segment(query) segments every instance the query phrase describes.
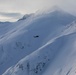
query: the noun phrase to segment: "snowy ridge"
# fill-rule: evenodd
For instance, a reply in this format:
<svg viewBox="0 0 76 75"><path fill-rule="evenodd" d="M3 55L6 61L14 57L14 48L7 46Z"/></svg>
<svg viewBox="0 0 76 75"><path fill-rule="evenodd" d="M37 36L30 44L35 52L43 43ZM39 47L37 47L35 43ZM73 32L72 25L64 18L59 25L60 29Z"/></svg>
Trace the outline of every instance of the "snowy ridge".
<svg viewBox="0 0 76 75"><path fill-rule="evenodd" d="M62 32L62 34L66 35L76 32L76 21L74 21L70 24L69 24L65 27L65 31Z"/></svg>
<svg viewBox="0 0 76 75"><path fill-rule="evenodd" d="M30 17L34 15L32 14L27 14L25 15L20 19L17 21L25 20Z"/></svg>
<svg viewBox="0 0 76 75"><path fill-rule="evenodd" d="M24 20L13 23L9 25L8 23L6 30L8 31L6 32L4 32L5 27L0 31L2 31L0 35L1 38L0 39L0 70L1 68L0 73L2 75L36 75L47 75L52 74L59 75L60 71L63 70L61 73L63 73L64 72L66 67L63 65L65 65L69 62L66 63L67 59L70 61L71 60L74 61L73 63L72 62L68 63L72 65L75 62L74 60L73 57L75 57L76 56L72 56L72 58L71 57L72 54L70 53L74 53L76 48L75 47L75 38L76 34L75 27L76 23L72 21L76 20L76 17L73 16L67 13L62 12L59 10L56 11L52 12L43 14L39 14L39 16L37 12L37 15L35 14ZM70 66L67 65L67 69L64 75L68 75L69 71L68 72ZM65 60L63 61L65 62L60 62L62 58ZM59 65L57 64L56 66L56 62L58 63L60 63ZM58 59L60 61L58 62L57 61ZM52 67L51 64L54 64ZM53 67L55 64L55 68ZM69 58L70 57L72 59L69 59ZM68 57L67 55L68 52ZM6 72L4 71L7 70ZM61 58L59 57L63 57ZM67 58L65 59L63 58ZM55 63L55 59L56 61ZM9 65L6 65L7 64Z"/></svg>

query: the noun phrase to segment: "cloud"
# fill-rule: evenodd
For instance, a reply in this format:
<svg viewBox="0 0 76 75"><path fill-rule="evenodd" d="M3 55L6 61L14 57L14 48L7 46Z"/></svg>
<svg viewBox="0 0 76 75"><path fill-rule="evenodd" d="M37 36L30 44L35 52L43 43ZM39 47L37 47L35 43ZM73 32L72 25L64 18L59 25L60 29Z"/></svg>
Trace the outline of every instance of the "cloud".
<svg viewBox="0 0 76 75"><path fill-rule="evenodd" d="M9 17L14 18L12 17L17 18L22 16L22 14L20 13L12 13L0 12L0 16Z"/></svg>
<svg viewBox="0 0 76 75"><path fill-rule="evenodd" d="M36 12L36 11L41 9L44 8L45 9L46 8L50 8L54 5L58 5L59 6L65 10L75 15L76 15L76 0L0 0L0 8L1 12L0 10L0 15L8 17L12 17L17 18L22 15L20 13L24 14ZM5 12L19 12L17 13L3 13Z"/></svg>
<svg viewBox="0 0 76 75"><path fill-rule="evenodd" d="M29 13L37 11L39 9L47 7L50 7L54 5L59 5L64 8L68 10L76 10L72 8L75 8L76 6L75 2L76 4L76 0L0 0L0 10L6 12L4 11L9 11L14 12L12 11L23 13Z"/></svg>
<svg viewBox="0 0 76 75"><path fill-rule="evenodd" d="M52 7L53 3L54 5L53 0L1 0L0 3L0 10L5 11L3 12L7 11L11 11L12 12L13 11L23 13L29 13L37 11L37 10L51 5Z"/></svg>
<svg viewBox="0 0 76 75"><path fill-rule="evenodd" d="M0 12L0 20L3 21L15 21L23 16L23 14L19 13L12 13Z"/></svg>
<svg viewBox="0 0 76 75"><path fill-rule="evenodd" d="M64 9L69 11L72 12L70 11L75 11L76 4L76 0L0 0L0 10L4 12L8 11L11 12L16 11L14 12L25 13L29 13L37 11L39 9L53 6L54 5L60 5L60 7L64 8Z"/></svg>

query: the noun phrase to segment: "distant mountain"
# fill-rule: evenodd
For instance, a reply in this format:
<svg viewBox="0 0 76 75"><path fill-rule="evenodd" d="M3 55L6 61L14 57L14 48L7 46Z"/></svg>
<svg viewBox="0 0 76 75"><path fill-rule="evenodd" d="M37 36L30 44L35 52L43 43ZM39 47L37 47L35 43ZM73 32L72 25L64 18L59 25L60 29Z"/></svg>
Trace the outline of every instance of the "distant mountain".
<svg viewBox="0 0 76 75"><path fill-rule="evenodd" d="M76 17L64 11L59 8L54 7L52 11L51 9L49 13L49 10L41 13L41 11L39 14L39 12L32 15L26 15L20 20L14 23L9 24L0 28L1 32L0 37L0 75L43 75L48 75L50 74L55 75L59 75L61 73L62 73L61 75L68 75L70 71L68 70L71 68L70 66L62 67L68 63L71 64L71 67L74 62L69 63L70 60L76 60L72 58L71 57L71 52L72 54L75 50L75 36L76 36L75 32L76 32L74 28L76 24L75 22L76 18ZM65 74L63 73L65 69L66 67L67 69L65 73ZM53 64L54 64L52 68L51 68L51 64ZM69 57L71 58L69 61ZM57 59L59 61L58 63L57 61ZM57 62L57 66L56 64L53 63L56 63ZM63 58L64 62L62 60ZM55 65L55 67L55 68L53 67ZM68 62L67 61L68 58ZM71 26L73 27L70 27Z"/></svg>

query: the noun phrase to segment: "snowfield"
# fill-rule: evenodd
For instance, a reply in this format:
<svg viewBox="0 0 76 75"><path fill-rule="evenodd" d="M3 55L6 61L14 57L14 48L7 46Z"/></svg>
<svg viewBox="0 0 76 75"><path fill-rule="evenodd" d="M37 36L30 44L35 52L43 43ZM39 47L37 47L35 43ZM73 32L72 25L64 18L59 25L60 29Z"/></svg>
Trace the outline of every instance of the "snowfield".
<svg viewBox="0 0 76 75"><path fill-rule="evenodd" d="M76 71L76 17L64 11L57 7L56 9L55 7L51 10L50 10L29 15L26 15L21 19L16 22L12 23L0 23L0 75L75 75Z"/></svg>

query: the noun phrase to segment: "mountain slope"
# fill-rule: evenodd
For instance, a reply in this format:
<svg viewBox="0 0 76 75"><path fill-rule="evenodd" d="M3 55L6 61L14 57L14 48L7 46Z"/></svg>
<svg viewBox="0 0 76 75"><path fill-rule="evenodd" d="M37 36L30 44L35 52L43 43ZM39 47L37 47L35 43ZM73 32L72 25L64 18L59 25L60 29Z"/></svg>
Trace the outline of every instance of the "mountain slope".
<svg viewBox="0 0 76 75"><path fill-rule="evenodd" d="M24 74L29 75L42 75L41 73L44 72L43 75L50 75L50 74L57 75L65 75L69 74L72 75L76 72L75 71L71 72L74 68L75 70L75 66L73 65L76 65L75 62L76 64L76 58L75 60L76 56L76 45L75 47L76 41L76 33L72 33L72 34L60 37L55 40L54 41L54 42L47 44L43 47L42 47L31 54L20 61L13 67L12 67L3 74L4 75L26 75ZM45 72L44 73L45 68L47 68ZM49 67L48 65L49 63Z"/></svg>
<svg viewBox="0 0 76 75"><path fill-rule="evenodd" d="M44 57L45 54L48 55L46 50L48 49L48 47L50 47L51 46L52 49L51 43L53 43L54 40L55 40L56 38L59 38L61 36L61 34L64 34L65 35L64 33L63 30L65 30L66 27L68 26L68 24L69 24L76 19L76 17L73 16L63 11L60 11L59 9L58 10L56 9L55 11L47 13L44 12L44 14L35 14L33 16L31 16L28 18L24 20L23 20L10 24L10 26L8 25L8 27L7 27L7 32L4 33L3 35L4 29L5 27L3 28L3 30L2 30L3 32L2 32L2 35L0 34L0 36L1 38L0 38L0 54L2 54L0 55L0 69L2 69L0 70L0 75L8 68L11 67L12 65L15 65L18 61L21 60L22 58L25 57L25 59L24 62L21 62L21 63L24 63L25 66L26 66L26 62L28 61L26 59L29 59L29 61L33 63L33 61L36 61L36 58L34 58L34 60L32 58L33 58L34 54L32 54L31 56L29 54L31 54L32 52L37 51L38 52L38 50L40 50L40 53L38 55L40 55L41 57ZM50 54L49 55L51 61L53 58L51 58L51 57L54 57L55 54L54 54L54 52L56 52L57 50L56 48L55 51L53 52L53 53L52 52L50 57ZM42 61L44 61L47 62L48 59ZM41 58L41 60L39 61L40 62L43 58ZM17 68L18 72L20 71ZM13 72L13 75L14 75L14 71L12 71ZM57 47L59 47L60 46L60 44ZM25 71L23 75L25 74ZM48 43L50 44L48 45ZM50 53L49 51L48 53ZM44 54L42 54L43 52ZM36 62L37 64L38 62ZM34 67L31 67L34 68ZM14 69L11 69L14 70ZM23 71L21 72L22 73ZM8 72L11 73L11 72ZM10 29L8 30L8 29ZM2 36L4 36L2 37ZM52 42L50 43L50 42ZM50 49L49 50L50 51ZM43 51L41 52L41 51ZM8 63L10 63L8 64ZM40 64L41 65L41 63ZM18 73L18 74L20 74ZM2 28L1 28L2 29ZM40 53L41 53L41 54ZM27 55L28 55L28 56ZM32 55L33 55L33 56ZM43 55L43 56L42 55ZM27 56L27 57L26 56ZM32 59L32 60L31 60ZM49 63L49 62L48 62ZM42 67L42 66L41 66ZM11 71L11 70L10 70ZM26 72L27 72L27 71ZM27 74L27 73L26 74ZM10 75L10 74L9 75Z"/></svg>

